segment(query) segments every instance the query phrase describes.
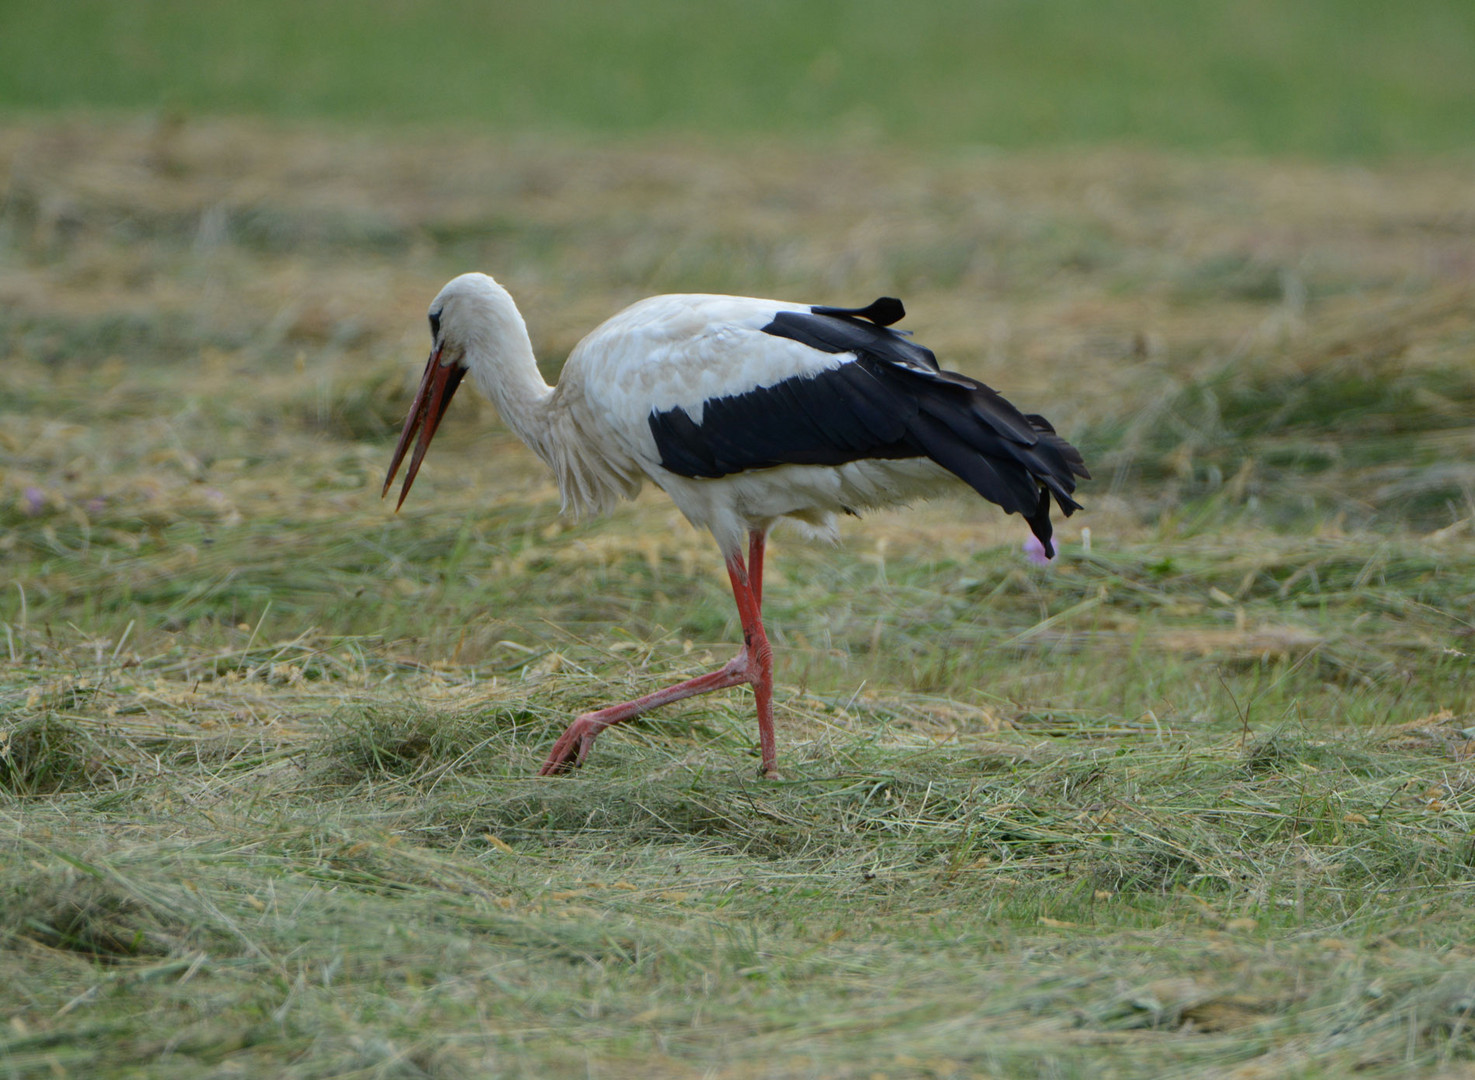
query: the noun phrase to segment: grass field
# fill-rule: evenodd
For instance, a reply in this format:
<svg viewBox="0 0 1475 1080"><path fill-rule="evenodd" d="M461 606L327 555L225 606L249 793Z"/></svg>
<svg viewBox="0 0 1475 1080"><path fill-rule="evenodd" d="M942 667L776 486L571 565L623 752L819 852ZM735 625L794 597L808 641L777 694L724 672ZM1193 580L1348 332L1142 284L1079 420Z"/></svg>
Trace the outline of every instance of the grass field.
<svg viewBox="0 0 1475 1080"><path fill-rule="evenodd" d="M0 1076L1029 1076L1470 1076L1475 1055L1475 703L1468 656L1474 635L1475 197L1461 168L1248 163L1122 150L1001 156L794 148L360 135L166 117L104 124L56 118L0 128L0 813ZM564 522L542 470L472 395L459 399L403 513L393 516L377 489L428 343L423 310L445 278L474 266L496 273L518 297L550 375L583 332L623 303L657 290L708 288L844 304L898 292L922 341L1076 438L1096 472L1048 570L1023 559L1023 525L976 503L937 504L850 523L836 549L778 535L767 602L776 648L781 782L757 782L747 692L704 698L603 737L583 773L551 781L530 775L571 714L730 657L737 625L715 550L652 494L602 522Z"/></svg>
<svg viewBox="0 0 1475 1080"><path fill-rule="evenodd" d="M1359 0L1170 0L774 0L694 5L674 0L552 0L536 4L480 0L332 0L225 3L220 0L54 0L48 3L0 2L0 112L79 108L243 115L518 133L695 135L707 139L776 134L823 146L888 142L909 148L959 144L1022 147L1116 144L1349 159L1469 154L1475 85L1475 8L1463 0L1409 0L1395 5Z"/></svg>

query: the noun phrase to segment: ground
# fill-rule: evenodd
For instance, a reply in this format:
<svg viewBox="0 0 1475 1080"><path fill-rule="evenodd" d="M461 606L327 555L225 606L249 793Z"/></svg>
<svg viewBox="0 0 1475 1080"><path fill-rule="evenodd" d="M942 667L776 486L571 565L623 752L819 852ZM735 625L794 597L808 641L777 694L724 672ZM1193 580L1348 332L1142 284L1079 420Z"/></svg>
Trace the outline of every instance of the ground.
<svg viewBox="0 0 1475 1080"><path fill-rule="evenodd" d="M1344 1076L1470 1075L1475 1051L1475 708L1471 685L1475 463L1475 196L1456 164L1334 166L1125 151L893 154L879 147L398 136L165 116L0 126L0 627L0 1073L10 1076ZM622 304L660 290L731 291L850 306L897 292L920 341L1078 441L1095 472L1048 568L1024 557L1024 524L976 501L937 503L848 522L837 547L776 535L765 599L777 656L780 781L758 781L748 691L702 698L603 736L577 776L539 780L535 767L572 714L720 664L739 636L719 557L655 492L602 521L565 521L546 473L471 393L460 396L402 513L379 500L383 470L429 343L424 310L443 280L470 268L495 273L519 300L550 379L578 337Z"/></svg>

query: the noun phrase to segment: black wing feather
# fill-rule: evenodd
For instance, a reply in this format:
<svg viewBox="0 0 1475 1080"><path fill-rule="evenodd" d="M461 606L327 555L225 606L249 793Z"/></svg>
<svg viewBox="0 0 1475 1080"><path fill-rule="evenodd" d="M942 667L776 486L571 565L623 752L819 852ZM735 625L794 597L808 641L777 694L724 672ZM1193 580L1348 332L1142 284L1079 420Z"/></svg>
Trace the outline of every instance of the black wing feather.
<svg viewBox="0 0 1475 1080"><path fill-rule="evenodd" d="M893 364L940 372L935 356L930 350L909 340L906 334L851 317L823 314L827 309L813 309L810 313L785 311L777 313L774 318L763 330L771 335L789 338L829 354L851 353L873 356Z"/></svg>
<svg viewBox="0 0 1475 1080"><path fill-rule="evenodd" d="M1080 452L1059 436L1043 417L1023 414L991 388L964 375L939 369L934 354L886 325L901 317L900 303L883 298L864 309L813 308L810 312L780 312L764 330L830 354L852 354L855 359L810 377L796 377L743 393L705 401L700 424L681 407L653 412L648 420L665 468L679 475L706 479L786 464L839 465L862 459L930 458L1010 513L1021 513L1046 549L1052 555L1051 496L1066 516L1080 507L1072 496L1077 477L1089 477Z"/></svg>
<svg viewBox="0 0 1475 1080"><path fill-rule="evenodd" d="M905 309L901 300L893 297L881 297L863 308L842 308L817 306L810 309L813 314L824 316L834 316L864 319L878 326L886 327L898 322L905 317Z"/></svg>

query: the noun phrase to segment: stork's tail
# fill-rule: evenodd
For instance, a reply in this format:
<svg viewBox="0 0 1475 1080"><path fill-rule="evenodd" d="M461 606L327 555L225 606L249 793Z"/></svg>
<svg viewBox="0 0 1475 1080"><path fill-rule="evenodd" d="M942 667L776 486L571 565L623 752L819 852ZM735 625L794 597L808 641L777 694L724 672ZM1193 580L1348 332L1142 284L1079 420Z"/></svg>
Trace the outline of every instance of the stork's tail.
<svg viewBox="0 0 1475 1080"><path fill-rule="evenodd" d="M1040 414L1026 414L1025 418L1040 437L1031 454L1041 467L1029 469L1039 484L1039 501L1034 512L1026 516L1026 521L1049 557L1053 558L1055 553L1052 541L1053 527L1050 516L1051 495L1066 518L1082 507L1073 497L1077 478L1089 479L1090 475L1080 451L1057 434L1052 424Z"/></svg>

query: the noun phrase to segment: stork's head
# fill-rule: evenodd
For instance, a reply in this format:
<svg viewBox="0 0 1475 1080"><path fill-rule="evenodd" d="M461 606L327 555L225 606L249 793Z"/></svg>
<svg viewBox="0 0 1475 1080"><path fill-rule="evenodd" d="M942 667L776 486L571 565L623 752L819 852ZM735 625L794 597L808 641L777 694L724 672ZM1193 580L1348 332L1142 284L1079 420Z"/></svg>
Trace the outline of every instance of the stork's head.
<svg viewBox="0 0 1475 1080"><path fill-rule="evenodd" d="M432 340L430 356L391 461L380 497L386 494L418 429L419 433L396 508L404 503L430 444L463 377L472 366L494 364L501 351L498 343L511 331L526 341L526 330L509 294L492 278L482 273L468 273L457 277L444 286L429 307L428 318Z"/></svg>

